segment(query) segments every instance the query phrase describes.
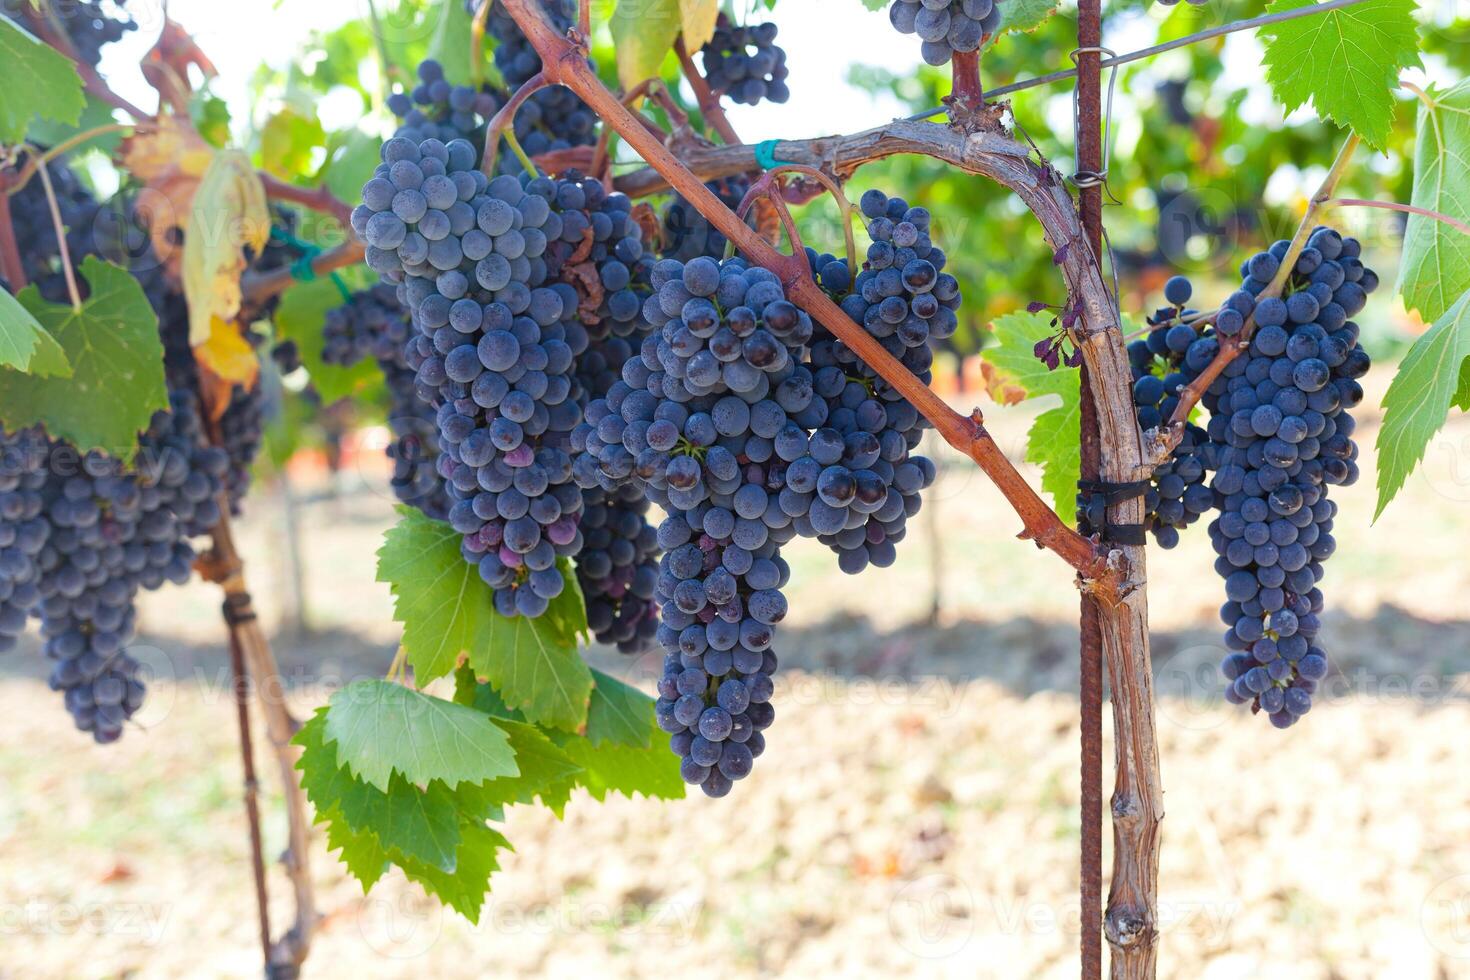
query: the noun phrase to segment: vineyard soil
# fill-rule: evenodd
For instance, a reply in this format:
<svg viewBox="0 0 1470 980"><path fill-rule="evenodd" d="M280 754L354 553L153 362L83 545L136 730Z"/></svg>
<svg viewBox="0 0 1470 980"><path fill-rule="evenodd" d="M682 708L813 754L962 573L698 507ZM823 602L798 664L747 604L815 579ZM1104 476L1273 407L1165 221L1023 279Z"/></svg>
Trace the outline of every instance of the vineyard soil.
<svg viewBox="0 0 1470 980"><path fill-rule="evenodd" d="M317 836L312 860L325 918L304 976L645 976L653 943L666 973L722 962L732 975L1075 977L1076 688L1074 604L1055 590L1059 564L1008 536L1016 517L971 467L946 468L897 567L848 580L814 541L792 548L793 598L777 698L785 707L776 742L735 804L744 840L730 847L728 815L700 818L732 803L693 798L676 807L616 798L599 809L575 797L562 826L543 811L511 814L517 853L506 857L480 927L471 927L394 874L365 899ZM1453 465L1470 443L1470 421L1453 419L1374 534L1343 534L1324 631L1334 650L1334 674L1308 724L1282 735L1219 698L1215 592L1202 528L1151 563L1162 764L1170 791L1159 899L1166 941L1160 976L1197 978L1470 978L1470 944L1437 916L1470 895L1470 632L1462 611L1470 577L1458 551L1470 536L1469 487ZM7 955L0 976L252 977L260 974L233 727L228 724L215 589L197 582L142 602L140 638L164 670L139 718L145 724L104 754L60 721L33 638L0 664L0 863L5 869L0 928ZM372 582L373 556L391 501L360 487L335 501L309 502L300 518L313 638L277 638L295 712L304 718L338 683L381 671L395 640L386 587ZM275 496L253 498L240 535L264 618L274 624L281 607L281 517ZM928 611L935 503L948 574L939 626L914 626ZM1368 480L1341 493L1344 526L1366 526L1374 492ZM999 445L1019 458L1029 411L994 412ZM1367 473L1384 379L1389 369L1370 380L1361 429ZM283 848L279 788L266 778L266 854ZM597 665L649 684L660 664L594 653ZM290 913L283 888L272 893L282 920Z"/></svg>

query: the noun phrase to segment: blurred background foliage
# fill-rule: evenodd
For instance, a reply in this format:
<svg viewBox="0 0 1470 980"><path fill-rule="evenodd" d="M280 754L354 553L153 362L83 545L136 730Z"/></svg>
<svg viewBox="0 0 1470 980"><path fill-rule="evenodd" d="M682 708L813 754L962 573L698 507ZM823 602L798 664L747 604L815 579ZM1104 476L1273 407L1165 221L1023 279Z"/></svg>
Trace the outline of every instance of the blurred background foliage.
<svg viewBox="0 0 1470 980"><path fill-rule="evenodd" d="M1143 314L1159 304L1162 282L1177 271L1195 279L1200 304L1228 293L1240 259L1290 231L1343 136L1306 109L1285 117L1269 94L1254 33L1244 32L1190 46L1118 68L1111 117L1111 151L1105 217L1124 314ZM283 179L309 186L324 182L351 203L377 160L377 146L395 125L383 102L390 91L412 87L414 67L425 56L439 57L453 79L467 75L469 17L459 0L360 3L345 24L312 35L285 68L260 67L250 84L251 118L232 118L226 103L204 88L192 107L196 123L214 142L232 138L249 149L260 167ZM901 156L866 167L854 179L853 199L874 185L933 211L937 234L967 297L951 366L984 345L990 320L1035 300L1061 304L1064 288L1036 223L1019 203L995 184L925 159ZM1105 6L1106 35L1119 50L1133 50L1265 12L1264 0L1220 0L1199 7L1120 0ZM1001 37L983 56L983 83L993 88L1069 66L1076 39L1075 8L1065 4L1039 30ZM1061 82L1008 95L1016 130L1064 175L1073 171L1072 86ZM1411 189L1415 101L1404 91L1391 144L1382 155L1363 152L1339 194L1407 202ZM882 67L876 51L856 53L840 98L863 92L895 98L914 113L937 107L949 88L948 71L928 68L900 75ZM1470 73L1470 12L1460 3L1425 0L1423 48L1430 75ZM269 458L283 461L296 446L325 441L307 350L306 368L281 379L282 404ZM1336 214L1335 223L1359 235L1385 281L1394 274L1403 220L1398 214L1361 210ZM328 415L330 429L379 418L387 404L375 371L323 384L328 403L350 390L355 405ZM1371 342L1390 356L1421 328L1383 290L1360 319ZM808 245L838 252L843 241L831 199L820 199L796 211ZM616 85L612 44L606 25L614 0L595 0L594 60L608 84ZM343 229L318 215L302 213L295 234L326 248L341 241ZM324 304L293 302L291 292L321 291L322 284L304 283L287 292L286 308L318 308L291 328L296 337L319 327ZM697 113L671 53L663 74L697 121ZM103 147L91 153L87 171L99 185L108 182ZM641 165L625 150L614 147L618 173ZM861 0L829 0L836 19ZM487 64L487 81L499 82Z"/></svg>

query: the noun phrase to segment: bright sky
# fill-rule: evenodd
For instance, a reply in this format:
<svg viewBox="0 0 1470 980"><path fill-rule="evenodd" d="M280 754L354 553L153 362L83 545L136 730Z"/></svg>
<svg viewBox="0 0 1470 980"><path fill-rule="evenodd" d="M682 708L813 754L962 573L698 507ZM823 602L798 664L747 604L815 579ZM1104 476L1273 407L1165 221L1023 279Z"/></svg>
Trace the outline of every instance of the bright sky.
<svg viewBox="0 0 1470 980"><path fill-rule="evenodd" d="M785 106L733 107L729 116L747 140L855 131L882 123L904 109L896 99L861 96L845 82L850 66L863 59L898 73L912 72L920 63L917 40L895 36L884 12L870 13L856 0L788 2L775 13L792 70L792 98ZM214 88L228 103L236 120L249 116L248 81L262 62L281 68L300 52L311 31L331 28L353 19L368 20L366 0L174 0L169 1L170 15L190 31L221 72ZM159 0L131 0L128 6L141 29L105 51L102 69L117 90L145 108L156 104L156 97L135 69L139 58L154 43L161 21ZM846 15L833 30L831 8L840 2ZM379 9L391 7L391 0L380 0Z"/></svg>

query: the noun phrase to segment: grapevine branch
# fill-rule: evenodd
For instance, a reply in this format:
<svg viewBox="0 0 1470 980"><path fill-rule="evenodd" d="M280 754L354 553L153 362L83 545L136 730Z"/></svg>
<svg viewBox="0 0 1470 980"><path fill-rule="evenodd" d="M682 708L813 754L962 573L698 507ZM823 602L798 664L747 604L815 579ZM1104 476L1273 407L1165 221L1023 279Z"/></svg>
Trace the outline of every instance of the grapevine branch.
<svg viewBox="0 0 1470 980"><path fill-rule="evenodd" d="M282 293L297 281L292 268L284 267L266 272L248 272L242 279L242 297L246 303L258 303ZM318 255L311 263L313 275L322 276L363 261L365 245L354 239Z"/></svg>
<svg viewBox="0 0 1470 980"><path fill-rule="evenodd" d="M221 517L212 530L212 549L199 565L202 576L219 584L225 595L226 621L232 647L239 646L265 719L269 742L280 772L288 822L288 848L281 860L294 890L296 915L293 924L280 939L268 942L267 965L293 974L307 956L317 918L309 864L309 823L305 800L295 768L300 752L290 741L300 726L286 705L280 671L269 642L254 613L244 574L244 566L234 541L229 518L229 500L221 496ZM264 889L263 875L257 882L257 889ZM252 845L259 847L257 836L252 835ZM210 433L217 443L217 432Z"/></svg>
<svg viewBox="0 0 1470 980"><path fill-rule="evenodd" d="M267 883L265 873L258 801L259 785L256 775L249 709L249 684L244 663L244 654L236 632L230 628L229 634L232 692L236 704L242 763L243 789L243 800L246 811L251 849L252 874L256 893L257 905L256 909L264 963L271 963L272 947ZM224 606L227 623L233 614L231 604Z"/></svg>
<svg viewBox="0 0 1470 980"><path fill-rule="evenodd" d="M264 171L259 171L258 175L268 197L279 200L288 201L331 216L345 226L350 224L351 206L340 200L324 185L308 188L288 183Z"/></svg>
<svg viewBox="0 0 1470 980"><path fill-rule="evenodd" d="M1179 404L1166 425L1149 431L1146 436L1152 458L1160 461L1166 458L1182 437L1185 423L1195 406L1232 360L1248 348L1255 324L1253 315L1247 318L1235 342L1222 342L1218 353L1202 373L1180 392ZM1280 297L1305 246L1318 217L1329 204L1337 186L1346 172L1360 139L1354 134L1346 140L1323 182L1311 199L1275 276L1271 283L1255 297L1257 303L1269 298Z"/></svg>
<svg viewBox="0 0 1470 980"><path fill-rule="evenodd" d="M1063 523L1016 470L990 436L978 411L966 418L953 410L858 325L853 323L804 272L804 256L785 256L756 235L634 117L597 77L579 47L563 37L530 0L503 0L506 9L541 56L546 77L573 90L605 123L612 126L629 145L656 168L672 186L746 255L779 276L793 302L814 316L917 408L949 443L975 460L1002 492L1024 522L1023 536L1053 551L1082 573L1090 588L1118 593L1120 572L1094 544Z"/></svg>

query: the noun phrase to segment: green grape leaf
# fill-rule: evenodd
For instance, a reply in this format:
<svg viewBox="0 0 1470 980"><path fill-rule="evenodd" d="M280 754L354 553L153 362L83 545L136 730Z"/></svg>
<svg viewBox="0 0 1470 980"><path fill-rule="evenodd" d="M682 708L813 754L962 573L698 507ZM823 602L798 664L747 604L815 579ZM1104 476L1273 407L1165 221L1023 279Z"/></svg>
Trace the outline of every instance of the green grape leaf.
<svg viewBox="0 0 1470 980"><path fill-rule="evenodd" d="M590 702L586 738L594 745L610 742L645 748L650 744L650 721L653 717L653 699L641 691L604 673L593 670L594 686Z"/></svg>
<svg viewBox="0 0 1470 980"><path fill-rule="evenodd" d="M313 174L313 156L326 142L325 130L315 114L293 106L287 105L267 119L259 134L259 163L266 171L288 182L298 177Z"/></svg>
<svg viewBox="0 0 1470 980"><path fill-rule="evenodd" d="M1470 412L1470 359L1467 359L1461 366L1458 386L1452 400L1453 406L1463 411Z"/></svg>
<svg viewBox="0 0 1470 980"><path fill-rule="evenodd" d="M1277 98L1290 112L1311 101L1320 117L1353 129L1369 146L1384 148L1392 123L1399 74L1403 69L1420 65L1414 0L1368 0L1362 3L1263 27L1267 79ZM1312 6L1316 0L1273 0L1266 10L1271 14Z"/></svg>
<svg viewBox="0 0 1470 980"><path fill-rule="evenodd" d="M1418 111L1412 205L1470 222L1470 79L1447 90L1429 89ZM1398 288L1407 308L1415 309L1428 321L1436 320L1446 312L1460 294L1470 287L1470 236L1436 219L1410 214L1405 229Z"/></svg>
<svg viewBox="0 0 1470 980"><path fill-rule="evenodd" d="M997 38L1006 33L1021 31L1028 32L1036 29L1055 13L1061 0L1004 0L999 5L1001 13L1001 24L994 34Z"/></svg>
<svg viewBox="0 0 1470 980"><path fill-rule="evenodd" d="M331 708L320 712L297 734L295 741L304 748L296 767L302 771L301 785L320 815L330 813L330 819L345 821L356 834L371 833L381 846L449 872L454 870L455 853L460 842L460 817L456 801L444 783L432 780L423 791L395 772L384 790L355 778L343 764L330 738Z"/></svg>
<svg viewBox="0 0 1470 980"><path fill-rule="evenodd" d="M519 774L507 735L483 714L456 703L429 696L394 683L371 680L353 683L332 696L325 724L325 739L336 743L339 762L358 777L387 793L394 772L419 785L438 779L450 786Z"/></svg>
<svg viewBox="0 0 1470 980"><path fill-rule="evenodd" d="M684 797L684 785L678 771L679 763L669 745L669 736L659 729L650 709L642 720L643 731L637 734L629 733L627 743L608 739L595 743L592 739L554 731L545 733L559 749L583 770L573 778L573 784L585 787L598 800L604 799L609 789L631 797L637 792L655 798L675 799ZM507 725L522 717L508 706L488 684L473 684L473 678L457 675L458 687L457 697L494 717L498 724ZM556 811L556 804L544 794L541 801ZM619 721L617 730L630 727L632 723ZM600 686L606 676L599 673L597 677ZM632 701L632 695L623 695L624 701Z"/></svg>
<svg viewBox="0 0 1470 980"><path fill-rule="evenodd" d="M385 795L346 774L327 739L328 708L321 708L292 740L304 749L296 767L302 771L302 786L317 810L316 823L325 823L328 849L339 851L341 861L367 892L394 863L411 879L472 921L477 921L491 874L498 869L498 852L511 846L503 836L485 826L482 815L467 813L460 808L461 800L436 781L423 794L395 775L391 791ZM418 801L405 796L419 795Z"/></svg>
<svg viewBox="0 0 1470 980"><path fill-rule="evenodd" d="M1444 424L1450 407L1460 393L1470 351L1470 291L1466 292L1413 344L1403 360L1383 399L1384 419L1376 443L1378 459L1376 521L1422 459L1431 438Z"/></svg>
<svg viewBox="0 0 1470 980"><path fill-rule="evenodd" d="M1057 331L1051 324L1052 315L1044 313L1013 313L997 318L993 324L995 343L982 349L980 356L994 367L1007 381L1024 389L1028 399L1049 395L1060 397L1061 404L1044 412L1034 420L1029 433L1025 459L1042 467L1042 489L1052 495L1054 510L1069 519L1075 508L1076 485L1080 475L1080 380L1077 370L1064 367L1052 371L1034 355L1034 346Z"/></svg>
<svg viewBox="0 0 1470 980"><path fill-rule="evenodd" d="M502 777L475 785L461 784L455 794L467 810L488 815L507 804L532 804L537 797L560 818L573 790L584 769L535 726L506 718L497 718L494 723L507 733L520 771L518 775Z"/></svg>
<svg viewBox="0 0 1470 980"><path fill-rule="evenodd" d="M66 377L40 377L0 368L0 421L13 430L43 422L51 436L71 442L81 450L101 449L125 459L131 458L139 432L147 427L155 410L169 408L163 370L163 354L154 313L140 284L126 271L89 254L77 271L79 286L89 292L79 311L68 303L48 304L33 284L15 298L56 341L73 371Z"/></svg>
<svg viewBox="0 0 1470 980"><path fill-rule="evenodd" d="M44 119L75 126L79 121L85 105L82 80L70 60L39 40L10 19L0 16L0 63L5 66L7 84L0 86L0 144L20 143L35 120Z"/></svg>
<svg viewBox="0 0 1470 980"><path fill-rule="evenodd" d="M17 371L41 377L70 377L73 371L62 348L29 311L8 292L0 288L0 368L12 368Z"/></svg>
<svg viewBox="0 0 1470 980"><path fill-rule="evenodd" d="M419 884L430 894L462 915L473 924L477 924L492 874L499 869L498 858L499 851L512 849L510 843L502 834L476 821L461 824L462 843L456 853L454 871L447 872L427 863L409 859L395 852L390 856L409 879Z"/></svg>
<svg viewBox="0 0 1470 980"><path fill-rule="evenodd" d="M219 149L228 145L231 137L230 130L231 116L227 102L207 89L193 93L189 105L190 117L196 129L209 144Z"/></svg>
<svg viewBox="0 0 1470 980"><path fill-rule="evenodd" d="M332 134L328 142L328 155L325 167L324 181L328 189L341 200L351 202L360 200L363 185L370 179L380 160L381 137L353 129Z"/></svg>
<svg viewBox="0 0 1470 980"><path fill-rule="evenodd" d="M465 42L470 36L474 18L463 2L447 2L435 4L430 8L430 16L437 17L438 21L429 43L427 57L437 60L443 67L446 79L452 84L469 84L471 79L470 46Z"/></svg>
<svg viewBox="0 0 1470 980"><path fill-rule="evenodd" d="M327 851L340 851L339 859L347 869L360 883L366 894L390 867L389 855L372 834L355 832L334 810L329 809L324 813L318 809L317 823L326 823Z"/></svg>
<svg viewBox="0 0 1470 980"><path fill-rule="evenodd" d="M587 628L580 592L568 586L551 604L546 613L535 619L502 617L493 609L492 592L460 552L461 536L446 523L435 521L410 508L401 507L399 524L388 531L379 553L378 580L389 583L395 596L395 617L404 627L402 643L420 684L452 672L463 655L478 677L488 679L511 707L521 710L529 721L576 732L585 726L593 679L578 651L578 635ZM576 578L564 561L561 567L570 584Z"/></svg>
<svg viewBox="0 0 1470 980"><path fill-rule="evenodd" d="M1042 468L1041 488L1052 497L1054 510L1065 519L1070 519L1075 512L1077 487L1080 475L1080 382L1070 395L1064 395L1060 406L1049 409L1036 417L1029 432L1025 460Z"/></svg>
<svg viewBox="0 0 1470 980"><path fill-rule="evenodd" d="M876 12L882 10L887 7L891 0L861 0L861 2L866 9L872 12Z"/></svg>
<svg viewBox="0 0 1470 980"><path fill-rule="evenodd" d="M282 295L274 320L282 338L295 341L303 363L324 403L330 403L355 394L381 376L381 370L370 357L347 367L326 363L322 358L324 347L322 329L327 312L346 302L341 288L331 277L293 284ZM363 277L357 269L345 269L338 272L350 289L362 284Z"/></svg>
<svg viewBox="0 0 1470 980"><path fill-rule="evenodd" d="M602 802L610 791L632 798L638 794L657 799L679 799L685 796L686 786L679 772L679 758L670 747L668 734L656 728L650 716L648 747L639 747L609 742L594 746L588 739L560 733L551 733L552 740L585 771L576 779L597 801Z"/></svg>
<svg viewBox="0 0 1470 980"><path fill-rule="evenodd" d="M33 119L26 135L26 140L34 145L53 146L83 131L93 130L117 121L114 108L93 95L87 94L84 101L84 107L78 119L72 124L38 118ZM122 131L112 131L91 136L79 151L88 150L111 156L116 151L124 135Z"/></svg>
<svg viewBox="0 0 1470 980"><path fill-rule="evenodd" d="M592 674L578 652L578 637L586 632L585 607L570 564L564 559L557 560L567 585L542 616L531 620L521 615L509 620L490 610L490 632L483 642L470 649L469 663L479 677L488 679L509 706L520 710L531 722L578 733L586 726L593 683ZM490 593L472 569L488 600Z"/></svg>
<svg viewBox="0 0 1470 980"><path fill-rule="evenodd" d="M658 76L664 58L672 49L674 41L683 26L679 0L620 0L610 22L619 80L626 91L647 79Z"/></svg>

